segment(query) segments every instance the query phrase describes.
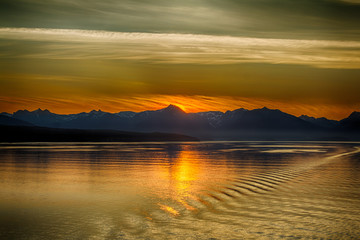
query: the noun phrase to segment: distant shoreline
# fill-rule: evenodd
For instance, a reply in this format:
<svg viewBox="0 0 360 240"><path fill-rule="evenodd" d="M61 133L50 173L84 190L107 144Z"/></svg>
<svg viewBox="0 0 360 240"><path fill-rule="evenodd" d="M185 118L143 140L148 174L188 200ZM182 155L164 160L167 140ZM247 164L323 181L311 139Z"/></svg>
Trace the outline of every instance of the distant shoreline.
<svg viewBox="0 0 360 240"><path fill-rule="evenodd" d="M224 132L217 134L210 133L206 136L195 137L184 134L157 132L137 132L102 129L75 129L53 128L34 126L20 126L0 125L0 143L11 142L178 142L223 141L328 141L344 142L351 141L360 141L360 137L358 133L344 132L337 132L287 131L257 131L251 130L239 132ZM197 136L195 131L193 135Z"/></svg>
<svg viewBox="0 0 360 240"><path fill-rule="evenodd" d="M150 133L134 132L129 132L114 130L96 130L74 129L69 129L51 128L32 126L16 126L0 125L0 142L139 142L162 141L200 141L197 138L185 135L178 134L154 132Z"/></svg>

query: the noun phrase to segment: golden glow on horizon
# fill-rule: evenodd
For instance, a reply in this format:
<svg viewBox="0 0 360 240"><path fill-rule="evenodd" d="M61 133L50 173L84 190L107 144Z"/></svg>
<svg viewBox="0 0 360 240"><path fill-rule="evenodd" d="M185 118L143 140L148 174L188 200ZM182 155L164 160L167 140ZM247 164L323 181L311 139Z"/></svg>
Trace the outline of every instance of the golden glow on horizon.
<svg viewBox="0 0 360 240"><path fill-rule="evenodd" d="M156 110L171 104L175 104L187 112L212 111L225 111L240 108L252 109L266 107L280 110L298 116L302 114L333 119L341 119L347 117L352 111L359 111L360 98L357 90L360 86L359 78L360 70L360 41L353 37L353 33L332 38L314 34L314 29L301 37L285 35L278 35L276 31L270 35L238 33L223 31L209 33L199 26L198 31L180 29L154 31L145 26L146 32L128 27L115 28L111 31L93 26L82 30L66 21L66 25L49 26L41 28L42 24L37 26L19 27L0 26L1 53L0 58L0 111L12 112L21 109L29 109L46 108L53 112L67 114L99 109L110 112ZM358 0L342 0L354 3ZM343 28L340 32L346 32Z"/></svg>
<svg viewBox="0 0 360 240"><path fill-rule="evenodd" d="M48 110L54 113L61 114L70 114L84 112L88 112L92 110L100 110L114 113L122 111L133 111L138 112L148 110L156 110L164 108L171 104L176 105L188 113L192 113L206 111L220 111L224 112L240 108L244 108L249 110L266 107L272 109L278 109L284 112L297 116L304 114L309 116L318 117L324 117L339 120L345 118L360 107L360 104L353 106L347 106L331 104L317 104L277 101L273 100L249 98L233 97L222 96L216 97L207 96L153 95L145 96L130 96L122 98L84 98L78 97L71 99L45 98L40 98L4 97L0 96L1 106L1 112L5 112L12 113L18 110L26 110L33 111L39 108Z"/></svg>

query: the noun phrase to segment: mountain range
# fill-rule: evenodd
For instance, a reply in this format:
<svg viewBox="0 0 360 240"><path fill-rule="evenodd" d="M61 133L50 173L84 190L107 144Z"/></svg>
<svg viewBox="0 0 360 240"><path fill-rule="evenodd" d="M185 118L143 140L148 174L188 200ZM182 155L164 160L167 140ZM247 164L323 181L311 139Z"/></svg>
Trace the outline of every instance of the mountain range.
<svg viewBox="0 0 360 240"><path fill-rule="evenodd" d="M191 135L205 139L281 139L283 138L303 139L307 137L319 139L360 139L360 112L354 112L346 118L339 121L322 118L316 118L303 115L299 117L288 114L276 109L269 109L265 107L260 109L248 110L242 108L226 112L214 111L194 113L186 113L180 108L174 105L170 105L167 107L159 110L151 111L135 112L127 111L115 113L110 113L97 110L75 114L56 114L46 110L38 109L34 111L20 110L13 113L0 113L0 125L36 126L40 127L74 129L93 129L147 132L166 132Z"/></svg>

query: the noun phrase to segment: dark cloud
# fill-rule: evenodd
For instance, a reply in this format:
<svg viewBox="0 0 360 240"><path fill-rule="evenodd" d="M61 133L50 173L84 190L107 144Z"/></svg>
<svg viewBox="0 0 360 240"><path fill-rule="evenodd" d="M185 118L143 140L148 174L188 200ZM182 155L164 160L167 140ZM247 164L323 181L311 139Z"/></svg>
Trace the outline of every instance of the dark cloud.
<svg viewBox="0 0 360 240"><path fill-rule="evenodd" d="M304 0L300 1L286 0L274 0L270 1L266 0L245 0L241 1L231 0L214 0L213 3L222 8L240 22L244 19L248 20L246 26L250 31L258 31L267 34L277 34L277 36L286 37L286 35L303 35L309 38L334 37L334 38L349 37L359 37L358 26L360 22L360 5L352 5L341 1L321 0Z"/></svg>
<svg viewBox="0 0 360 240"><path fill-rule="evenodd" d="M56 0L43 1L35 0L1 0L0 5L0 27L32 27L93 29L129 32L172 32L246 36L259 37L319 39L360 39L359 25L360 21L360 5L351 2L330 0L304 0L300 1L288 0L244 0L240 1L234 0L165 1L127 0L120 1L108 0L101 1L69 0L60 1Z"/></svg>
<svg viewBox="0 0 360 240"><path fill-rule="evenodd" d="M292 108L294 103L316 106L312 113L326 113L332 106L339 105L331 116L344 117L342 108L349 110L359 106L360 98L358 93L360 70L358 54L360 41L360 5L357 0L187 0L25 0L0 0L0 88L2 92L0 100L11 103L8 108L14 111L20 106L25 106L32 98L36 98L60 102L69 99L74 103L81 97L86 105L93 97L102 101L106 97L115 102L112 109L118 109L121 104L117 99L125 99L127 95L165 95L170 99L177 95L196 96L224 99L224 104L231 105L228 99L245 97L252 101L275 102L272 106L281 103ZM15 104L18 98L22 98L21 104ZM72 103L63 108L71 109ZM84 31L80 30L106 30L102 31ZM32 104L36 108L45 106ZM329 108L321 108L323 103ZM134 34L128 32L143 32Z"/></svg>

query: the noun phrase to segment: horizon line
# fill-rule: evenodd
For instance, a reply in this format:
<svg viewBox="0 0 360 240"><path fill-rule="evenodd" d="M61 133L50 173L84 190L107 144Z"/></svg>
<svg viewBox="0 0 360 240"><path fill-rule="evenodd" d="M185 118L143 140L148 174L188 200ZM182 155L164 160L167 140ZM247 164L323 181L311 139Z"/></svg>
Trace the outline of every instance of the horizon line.
<svg viewBox="0 0 360 240"><path fill-rule="evenodd" d="M128 112L139 113L149 111L157 111L165 109L171 106L175 106L181 110L186 114L192 114L210 112L220 112L224 114L227 112L235 111L241 109L243 109L249 111L257 110L262 109L277 110L290 115L297 117L304 116L316 118L316 119L323 118L330 120L336 121L340 121L341 120L328 119L330 118L322 117L316 117L310 116L306 114L301 114L298 116L286 112L276 108L269 108L265 106L258 108L251 109L247 109L242 107L231 110L222 111L218 110L201 111L197 112L186 112L186 108L184 107L179 106L179 104L170 104L167 106L159 109L151 110L137 111L139 112L127 110L113 112L109 111L103 111L99 108L98 110L94 109L90 110L89 112L85 112L85 111L81 112L65 114L60 114L52 111L46 108L45 109L41 109L40 107L34 110L23 109L19 109L13 112L14 113L5 112L1 112L0 114L11 114L11 115L19 111L26 111L30 112L41 111L47 111L54 114L61 115L75 115L83 113L90 113L94 111L97 112L101 112L113 114L124 112ZM358 111L354 110L353 109L352 113Z"/></svg>

